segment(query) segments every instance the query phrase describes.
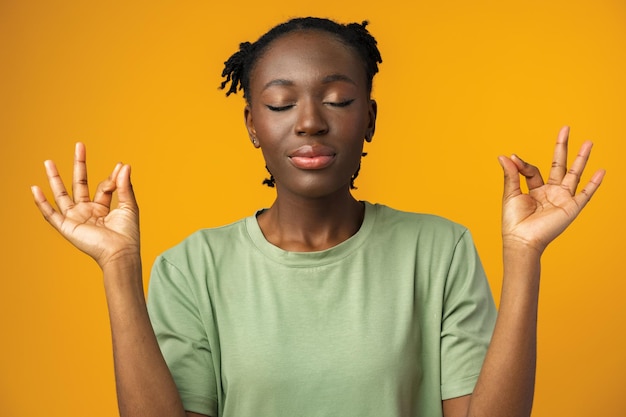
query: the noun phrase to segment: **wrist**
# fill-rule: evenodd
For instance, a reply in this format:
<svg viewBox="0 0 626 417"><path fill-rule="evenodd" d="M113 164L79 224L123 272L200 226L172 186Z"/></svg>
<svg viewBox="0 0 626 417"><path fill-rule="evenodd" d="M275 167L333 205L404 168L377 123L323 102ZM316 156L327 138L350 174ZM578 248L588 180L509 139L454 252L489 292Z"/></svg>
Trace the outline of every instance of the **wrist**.
<svg viewBox="0 0 626 417"><path fill-rule="evenodd" d="M503 235L502 240L502 246L505 253L509 252L515 254L525 256L536 256L540 258L544 251L546 246L537 242L535 242L523 239L516 236L507 235Z"/></svg>
<svg viewBox="0 0 626 417"><path fill-rule="evenodd" d="M524 288L534 292L538 289L540 278L542 251L535 246L519 240L505 240L503 243L503 290L506 288L513 289L515 293L524 292Z"/></svg>
<svg viewBox="0 0 626 417"><path fill-rule="evenodd" d="M103 272L112 271L123 269L127 269L139 266L141 266L141 256L139 247L127 247L124 249L115 251L109 254L103 254L100 259L95 259Z"/></svg>
<svg viewBox="0 0 626 417"><path fill-rule="evenodd" d="M137 252L117 256L109 259L109 261L101 265L104 283L106 290L125 290L131 289L140 290L143 294L142 271L141 255Z"/></svg>

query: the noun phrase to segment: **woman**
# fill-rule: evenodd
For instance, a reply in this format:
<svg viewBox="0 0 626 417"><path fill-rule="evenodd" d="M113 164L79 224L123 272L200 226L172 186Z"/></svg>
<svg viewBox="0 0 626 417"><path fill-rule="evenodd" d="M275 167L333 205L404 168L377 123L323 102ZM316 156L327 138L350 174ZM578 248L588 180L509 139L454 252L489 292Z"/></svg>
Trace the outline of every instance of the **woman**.
<svg viewBox="0 0 626 417"><path fill-rule="evenodd" d="M599 170L577 195L576 190L592 146L585 142L571 167L567 170L567 127L559 132L549 179L545 184L537 168L516 157L499 157L505 176L502 229L504 273L500 310L496 316L488 286L468 232L463 227L437 217L406 213L354 199L350 191L360 166L364 140L373 140L378 105L370 97L373 77L381 60L375 41L363 24L340 25L326 19L304 18L278 25L253 44L245 43L226 63L224 88L230 83L227 95L243 88L246 103L244 116L252 145L261 149L278 196L271 207L230 225L198 232L156 259L150 283L149 312L144 301L139 243L138 210L130 180L130 167L119 163L90 199L83 144L76 144L72 198L68 194L52 161L44 163L59 212L54 209L37 186L32 188L35 201L46 219L74 245L94 258L102 268L110 316L120 412L125 416L366 416L529 416L534 388L537 305L541 255L546 246L572 222L599 186L605 173ZM519 175L525 176L530 193L520 191ZM119 206L110 211L111 197L117 190Z"/></svg>

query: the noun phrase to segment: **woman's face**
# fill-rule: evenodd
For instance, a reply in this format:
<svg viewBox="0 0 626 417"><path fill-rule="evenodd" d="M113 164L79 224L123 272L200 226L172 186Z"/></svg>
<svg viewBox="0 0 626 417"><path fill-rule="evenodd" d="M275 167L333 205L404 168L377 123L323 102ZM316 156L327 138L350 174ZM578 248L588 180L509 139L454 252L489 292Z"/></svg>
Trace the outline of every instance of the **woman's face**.
<svg viewBox="0 0 626 417"><path fill-rule="evenodd" d="M249 103L245 110L246 125L250 136L262 150L268 168L276 180L278 193L291 193L312 198L328 196L339 191L349 191L350 179L357 169L360 162L364 138L371 138L374 132L376 113L376 103L369 97L366 75L363 64L357 53L330 34L320 31L309 30L289 33L273 41L257 62L250 76Z"/></svg>

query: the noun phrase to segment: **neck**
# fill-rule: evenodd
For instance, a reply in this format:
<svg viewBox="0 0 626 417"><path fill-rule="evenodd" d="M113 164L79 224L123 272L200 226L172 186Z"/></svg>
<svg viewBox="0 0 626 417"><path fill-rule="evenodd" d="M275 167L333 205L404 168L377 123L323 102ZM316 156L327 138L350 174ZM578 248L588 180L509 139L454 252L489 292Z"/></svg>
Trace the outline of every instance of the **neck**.
<svg viewBox="0 0 626 417"><path fill-rule="evenodd" d="M288 251L303 252L318 251L330 248L348 239L358 231L362 223L364 214L364 205L353 197L349 192L317 198L299 198L280 196L280 192L271 208L258 215L258 223L267 240L274 245Z"/></svg>

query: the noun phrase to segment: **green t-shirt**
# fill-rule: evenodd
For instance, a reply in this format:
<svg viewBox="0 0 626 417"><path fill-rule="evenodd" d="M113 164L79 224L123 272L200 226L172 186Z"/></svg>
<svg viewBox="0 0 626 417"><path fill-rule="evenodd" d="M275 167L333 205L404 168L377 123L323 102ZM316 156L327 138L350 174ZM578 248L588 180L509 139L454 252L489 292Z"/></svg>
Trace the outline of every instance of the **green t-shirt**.
<svg viewBox="0 0 626 417"><path fill-rule="evenodd" d="M162 351L175 380L186 410L218 417L368 417L441 417L441 400L472 393L491 336L496 314L494 303L471 237L465 228L437 216L400 212L384 206L366 203L363 225L354 236L333 248L317 252L287 252L267 242L254 215L224 227L198 231L157 259L152 272L148 301L151 319Z"/></svg>

